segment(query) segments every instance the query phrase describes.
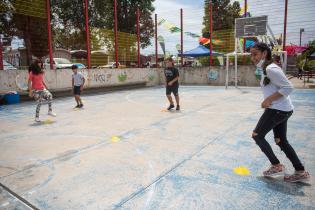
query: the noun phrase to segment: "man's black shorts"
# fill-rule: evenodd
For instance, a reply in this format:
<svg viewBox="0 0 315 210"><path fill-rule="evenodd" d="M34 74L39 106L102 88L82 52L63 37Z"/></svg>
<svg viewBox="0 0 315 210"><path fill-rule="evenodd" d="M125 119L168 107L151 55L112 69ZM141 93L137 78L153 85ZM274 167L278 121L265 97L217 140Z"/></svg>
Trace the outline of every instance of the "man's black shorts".
<svg viewBox="0 0 315 210"><path fill-rule="evenodd" d="M80 88L82 87L78 86L74 86L74 90L73 88L74 95L80 95L81 93L81 89Z"/></svg>
<svg viewBox="0 0 315 210"><path fill-rule="evenodd" d="M166 95L171 95L172 92L176 97L178 94L178 90L179 86L178 85L175 85L171 86L167 86L166 89Z"/></svg>

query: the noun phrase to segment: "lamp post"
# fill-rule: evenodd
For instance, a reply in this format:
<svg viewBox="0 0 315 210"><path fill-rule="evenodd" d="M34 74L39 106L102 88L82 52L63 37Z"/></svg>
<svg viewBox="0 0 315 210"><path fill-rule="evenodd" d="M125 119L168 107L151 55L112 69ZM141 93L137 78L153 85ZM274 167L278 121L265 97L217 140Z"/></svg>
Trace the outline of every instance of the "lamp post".
<svg viewBox="0 0 315 210"><path fill-rule="evenodd" d="M304 28L300 28L300 47L302 44L302 33L305 32Z"/></svg>

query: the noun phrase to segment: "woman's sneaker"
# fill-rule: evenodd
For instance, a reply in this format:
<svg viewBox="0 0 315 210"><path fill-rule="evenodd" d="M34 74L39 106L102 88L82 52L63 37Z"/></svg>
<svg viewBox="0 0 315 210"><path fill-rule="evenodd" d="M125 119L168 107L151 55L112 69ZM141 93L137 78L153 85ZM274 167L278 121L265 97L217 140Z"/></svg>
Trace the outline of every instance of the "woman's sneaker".
<svg viewBox="0 0 315 210"><path fill-rule="evenodd" d="M52 112L54 111L50 111L49 110L48 115L55 117L56 117L56 113Z"/></svg>
<svg viewBox="0 0 315 210"><path fill-rule="evenodd" d="M285 170L285 167L281 164L277 164L279 165L273 165L267 170L263 172L264 177L265 176L268 176L283 175Z"/></svg>
<svg viewBox="0 0 315 210"><path fill-rule="evenodd" d="M174 108L175 107L174 104L170 104L170 106L166 109L169 110L170 110Z"/></svg>
<svg viewBox="0 0 315 210"><path fill-rule="evenodd" d="M284 176L284 181L288 182L292 182L305 181L309 179L310 177L309 173L306 171L295 171L295 173L291 175L288 175Z"/></svg>

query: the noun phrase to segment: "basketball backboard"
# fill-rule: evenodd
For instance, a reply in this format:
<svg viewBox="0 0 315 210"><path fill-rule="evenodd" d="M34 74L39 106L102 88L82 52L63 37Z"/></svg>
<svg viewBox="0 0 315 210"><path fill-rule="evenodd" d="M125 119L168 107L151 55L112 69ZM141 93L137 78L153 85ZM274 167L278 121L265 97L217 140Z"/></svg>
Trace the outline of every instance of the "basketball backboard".
<svg viewBox="0 0 315 210"><path fill-rule="evenodd" d="M267 34L267 26L268 16L257 16L259 17L255 17L239 18L235 19L235 25L236 31L235 36L236 38L247 37L252 37L256 36L265 35Z"/></svg>

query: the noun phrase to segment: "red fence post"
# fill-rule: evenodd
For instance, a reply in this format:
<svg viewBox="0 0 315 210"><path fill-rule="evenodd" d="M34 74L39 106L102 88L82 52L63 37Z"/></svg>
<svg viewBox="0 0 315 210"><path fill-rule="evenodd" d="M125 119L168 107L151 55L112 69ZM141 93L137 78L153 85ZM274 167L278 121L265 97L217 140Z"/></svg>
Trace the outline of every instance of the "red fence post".
<svg viewBox="0 0 315 210"><path fill-rule="evenodd" d="M138 7L137 10L137 37L138 53L138 68L142 67L141 66L140 59L140 11Z"/></svg>
<svg viewBox="0 0 315 210"><path fill-rule="evenodd" d="M117 0L114 0L114 26L115 42L115 56L116 68L118 68L118 42L117 38L118 40L117 33L117 23L118 25L117 21L118 23L117 16Z"/></svg>
<svg viewBox="0 0 315 210"><path fill-rule="evenodd" d="M155 14L155 51L156 65L156 69L158 66L158 39L157 35L158 37L157 26L157 14Z"/></svg>
<svg viewBox="0 0 315 210"><path fill-rule="evenodd" d="M283 51L285 51L286 40L286 36L287 22L288 5L288 0L285 0L285 10L284 25L284 29L283 44Z"/></svg>
<svg viewBox="0 0 315 210"><path fill-rule="evenodd" d="M212 15L213 17L212 6L213 8L212 4L212 0L209 3L209 21L210 25L209 29L210 33L210 67L213 63L212 52L212 41L213 25L213 19Z"/></svg>
<svg viewBox="0 0 315 210"><path fill-rule="evenodd" d="M0 33L0 70L4 70L3 61L3 57L2 50L3 52L2 41L2 37Z"/></svg>
<svg viewBox="0 0 315 210"><path fill-rule="evenodd" d="M49 60L50 62L50 69L53 70L53 57L52 40L51 26L50 9L50 0L46 0L46 5L47 21L48 38Z"/></svg>
<svg viewBox="0 0 315 210"><path fill-rule="evenodd" d="M245 0L244 3L245 4L244 7L244 17L247 17L247 0ZM243 51L245 54L246 48L246 38L242 39L244 40L243 47ZM247 64L246 63L246 58L247 57L243 56L243 65Z"/></svg>
<svg viewBox="0 0 315 210"><path fill-rule="evenodd" d="M86 41L87 57L87 65L89 70L91 67L91 61L90 56L91 58L90 45L90 37L89 28L89 24L88 20L89 22L88 9L88 0L85 0L85 21L86 37Z"/></svg>
<svg viewBox="0 0 315 210"><path fill-rule="evenodd" d="M180 18L181 32L181 65L183 68L183 58L184 60L183 51L183 29L184 31L183 26L183 10L181 7L180 12Z"/></svg>

